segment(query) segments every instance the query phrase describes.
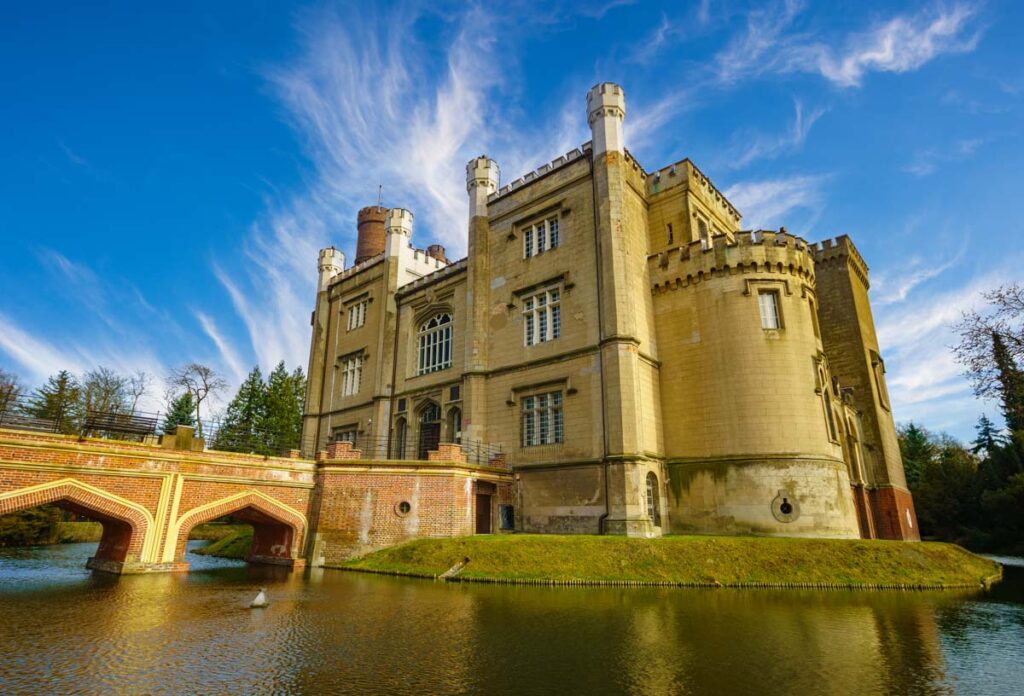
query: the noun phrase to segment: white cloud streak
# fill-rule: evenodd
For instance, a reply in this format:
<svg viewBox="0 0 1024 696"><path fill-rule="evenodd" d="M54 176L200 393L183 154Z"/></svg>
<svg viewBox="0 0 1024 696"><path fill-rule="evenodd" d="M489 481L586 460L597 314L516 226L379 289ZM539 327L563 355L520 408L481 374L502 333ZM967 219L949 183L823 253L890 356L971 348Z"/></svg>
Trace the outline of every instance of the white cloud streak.
<svg viewBox="0 0 1024 696"><path fill-rule="evenodd" d="M224 364L231 372L236 384L241 383L245 378L247 373L237 352L231 344L219 330L214 320L209 315L196 310L195 315L203 330L217 348Z"/></svg>
<svg viewBox="0 0 1024 696"><path fill-rule="evenodd" d="M985 141L981 139L967 139L957 141L947 148L941 149L931 148L917 152L911 163L904 167L904 171L919 176L926 176L935 172L942 164L951 163L967 159L973 156L977 150Z"/></svg>
<svg viewBox="0 0 1024 696"><path fill-rule="evenodd" d="M813 125L827 110L823 108L816 108L805 114L801 100L795 99L793 122L786 132L774 136L754 135L740 132L736 140L744 142L731 164L737 168L742 168L756 160L773 158L802 148Z"/></svg>
<svg viewBox="0 0 1024 696"><path fill-rule="evenodd" d="M744 216L744 227L754 229L771 227L785 221L792 212L801 209L810 213L812 220L817 218L823 208L823 186L829 177L825 175L797 175L793 176L761 180L740 182L731 186L724 191L725 195Z"/></svg>
<svg viewBox="0 0 1024 696"><path fill-rule="evenodd" d="M827 43L809 40L808 34L795 29L794 24L804 7L802 2L788 0L753 10L747 16L746 30L717 55L712 68L715 80L721 85L731 85L743 80L771 73L779 74L796 72L818 74L835 85L844 88L859 87L869 72L905 73L918 69L940 55L973 52L982 34L971 26L978 10L964 3L951 6L936 5L913 14L896 15L867 29Z"/></svg>

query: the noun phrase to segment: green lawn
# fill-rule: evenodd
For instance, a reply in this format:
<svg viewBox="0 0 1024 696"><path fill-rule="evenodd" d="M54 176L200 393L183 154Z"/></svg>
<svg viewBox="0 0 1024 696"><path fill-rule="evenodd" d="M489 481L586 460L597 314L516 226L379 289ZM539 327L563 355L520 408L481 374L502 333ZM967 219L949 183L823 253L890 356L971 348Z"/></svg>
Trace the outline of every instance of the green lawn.
<svg viewBox="0 0 1024 696"><path fill-rule="evenodd" d="M344 563L347 569L436 577L467 556L471 560L458 577L466 580L640 583L750 585L762 584L871 586L878 585L923 586L974 586L1000 573L998 564L975 555L958 546L936 542L912 543L886 541L694 536L671 536L650 540L608 536L515 534L416 540Z"/></svg>
<svg viewBox="0 0 1024 696"><path fill-rule="evenodd" d="M245 559L249 552L253 538L253 528L248 525L205 525L208 529L196 528L200 534L193 533L189 538L196 539L212 539L211 543L193 551L198 554L237 559Z"/></svg>

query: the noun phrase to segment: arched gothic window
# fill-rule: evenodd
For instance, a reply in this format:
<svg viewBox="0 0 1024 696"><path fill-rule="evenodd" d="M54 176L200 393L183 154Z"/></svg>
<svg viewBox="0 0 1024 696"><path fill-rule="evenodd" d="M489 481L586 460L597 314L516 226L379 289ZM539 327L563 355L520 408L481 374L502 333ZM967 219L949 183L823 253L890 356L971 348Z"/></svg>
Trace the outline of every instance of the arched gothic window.
<svg viewBox="0 0 1024 696"><path fill-rule="evenodd" d="M452 319L450 313L439 313L421 324L418 334L418 365L417 374L424 374L452 367Z"/></svg>

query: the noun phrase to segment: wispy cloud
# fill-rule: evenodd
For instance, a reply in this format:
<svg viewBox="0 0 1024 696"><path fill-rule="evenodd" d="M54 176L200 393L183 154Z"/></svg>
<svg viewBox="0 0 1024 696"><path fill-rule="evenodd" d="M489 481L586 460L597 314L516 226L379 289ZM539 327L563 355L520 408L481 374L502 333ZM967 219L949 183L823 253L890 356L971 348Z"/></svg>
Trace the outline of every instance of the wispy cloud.
<svg viewBox="0 0 1024 696"><path fill-rule="evenodd" d="M974 155L978 149L985 143L985 139L966 139L957 141L947 148L942 149L930 148L917 152L910 163L902 169L907 172L919 176L926 176L935 172L942 164L955 162L967 159Z"/></svg>
<svg viewBox="0 0 1024 696"><path fill-rule="evenodd" d="M429 18L443 23L442 34L428 45L416 33L428 11L410 4L385 14L359 9L343 16L327 9L304 15L299 23L303 50L292 63L266 70L266 76L309 155L314 170L308 188L285 202L270 201L268 215L255 223L244 247L249 269L243 272L215 266L215 273L243 321L260 364L268 367L281 359L302 365L308 352L308 316L315 290L316 250L328 244L351 245L356 210L375 199L377 183L382 182L385 205L411 208L416 214L415 242L422 246L434 240L448 246L449 256L460 256L466 248L465 162L484 151L499 160L505 182L579 144L583 139L578 93L554 121L557 126L525 135L507 125L508 115L499 108L498 94L509 84L508 71L515 69L515 38L496 12L472 5L459 15ZM621 4L609 3L602 12Z"/></svg>
<svg viewBox="0 0 1024 696"><path fill-rule="evenodd" d="M815 108L806 113L800 100L795 99L793 120L790 126L785 132L771 136L760 134L753 135L745 131L737 135L735 141L742 144L733 147L734 154L731 164L737 168L741 168L758 159L768 159L801 149L811 129L817 120L827 112L825 108Z"/></svg>
<svg viewBox="0 0 1024 696"><path fill-rule="evenodd" d="M976 400L959 364L954 359L951 347L957 340L952 328L966 310L979 309L985 303L981 293L1013 279L1014 274L1009 266L958 282L948 279L942 284L945 289L936 291L934 286L927 292L913 292L913 287L896 302L876 303L877 332L880 345L887 362L888 381L897 420L927 422L930 427L955 431L962 436L969 432L969 425L990 405ZM942 273L947 273L956 265L950 263Z"/></svg>
<svg viewBox="0 0 1024 696"><path fill-rule="evenodd" d="M237 352L233 346L224 336L210 316L200 311L196 311L195 315L203 330L217 348L224 364L231 371L231 376L236 384L241 383L245 378L247 373Z"/></svg>
<svg viewBox="0 0 1024 696"><path fill-rule="evenodd" d="M748 15L745 31L730 42L718 55L713 64L713 71L718 82L726 85L764 74L797 72L819 74L831 83L844 88L858 87L869 72L903 73L918 69L940 55L974 51L982 32L971 24L978 12L974 6L959 4L951 6L936 5L912 14L900 14L829 43L810 40L809 33L796 30L794 24L804 7L802 2L787 0L753 10Z"/></svg>
<svg viewBox="0 0 1024 696"><path fill-rule="evenodd" d="M786 220L794 210L802 210L809 215L806 226L816 220L824 205L823 186L828 179L829 175L796 175L787 177L739 182L726 189L724 193L744 216L744 227L752 228L770 227Z"/></svg>

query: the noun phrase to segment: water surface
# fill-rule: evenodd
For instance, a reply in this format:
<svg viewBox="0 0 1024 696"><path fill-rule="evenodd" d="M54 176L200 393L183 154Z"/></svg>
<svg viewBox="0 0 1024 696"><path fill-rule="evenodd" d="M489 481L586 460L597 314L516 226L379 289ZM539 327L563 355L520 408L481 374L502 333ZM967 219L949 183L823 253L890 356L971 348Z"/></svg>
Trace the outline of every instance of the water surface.
<svg viewBox="0 0 1024 696"><path fill-rule="evenodd" d="M1024 690L1024 567L1007 567L1007 581L992 592L919 592L911 593L515 587L440 583L314 569L300 573L189 554L193 571L186 575L109 577L83 569L94 543L0 551L0 694L244 693L248 694L419 693L556 694L580 693L695 694L1010 694ZM272 605L263 611L246 608L260 586L266 586Z"/></svg>

